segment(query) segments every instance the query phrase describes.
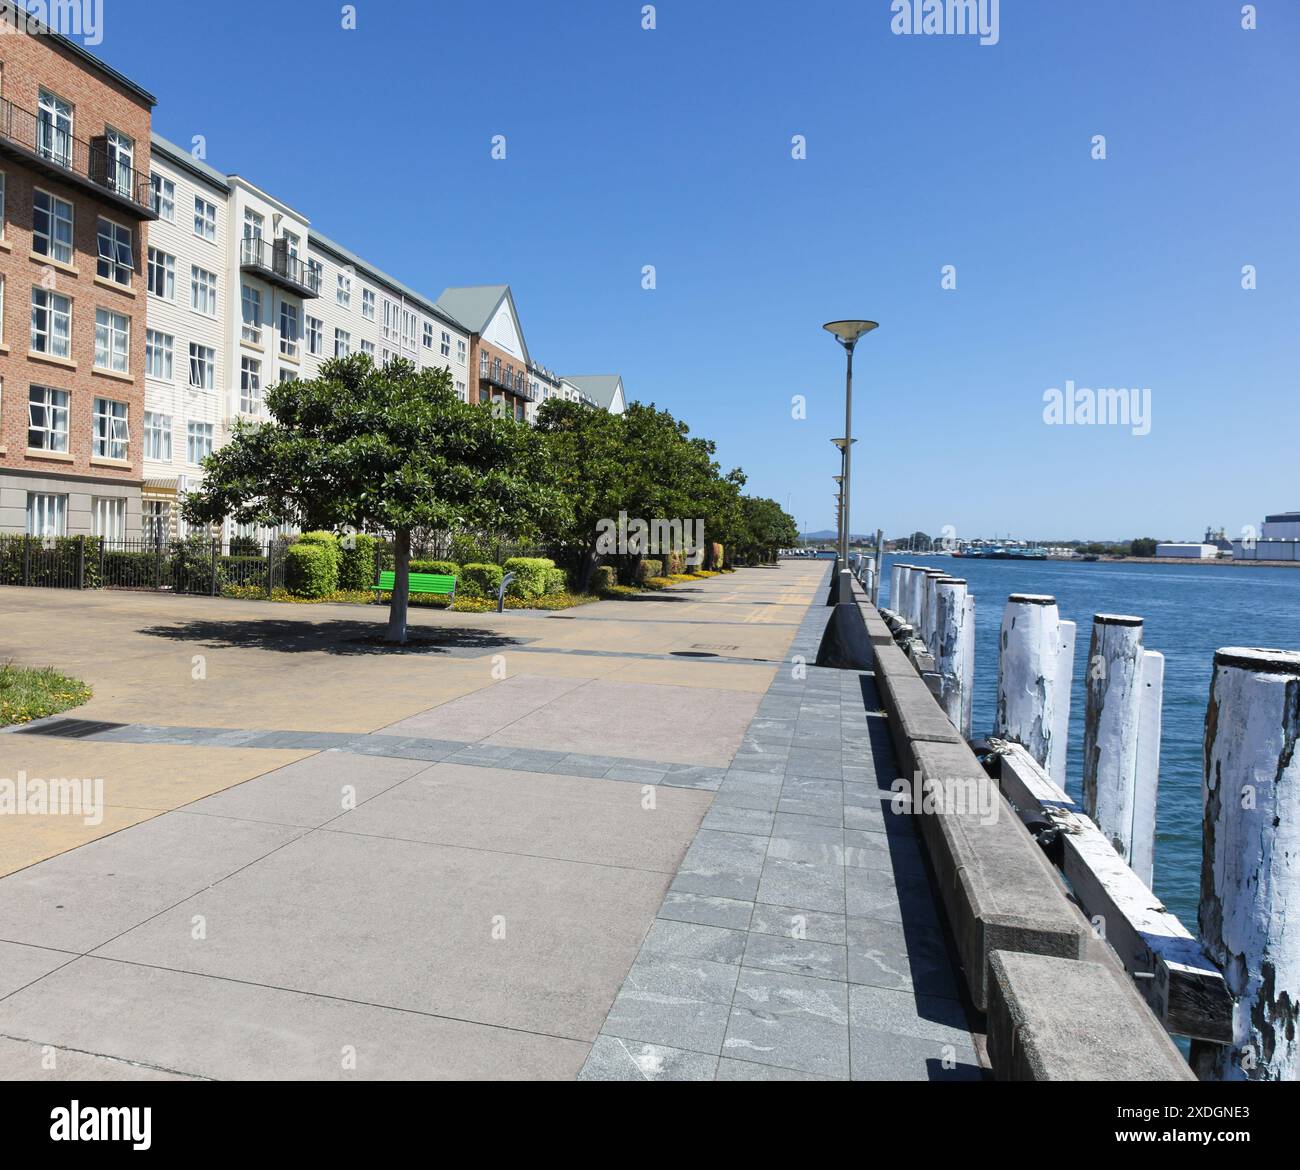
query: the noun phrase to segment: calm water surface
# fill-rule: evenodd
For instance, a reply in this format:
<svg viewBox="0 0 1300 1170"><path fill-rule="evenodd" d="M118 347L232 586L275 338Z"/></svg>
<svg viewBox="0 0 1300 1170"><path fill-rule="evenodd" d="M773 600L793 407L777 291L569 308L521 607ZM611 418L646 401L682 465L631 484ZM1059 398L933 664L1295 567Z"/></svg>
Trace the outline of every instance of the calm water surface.
<svg viewBox="0 0 1300 1170"><path fill-rule="evenodd" d="M1063 618L1078 623L1067 788L1075 800L1081 799L1084 676L1094 613L1134 614L1145 619L1145 647L1164 653L1166 668L1154 886L1157 893L1195 934L1201 859L1201 779L1204 724L1214 652L1225 645L1300 649L1300 569L1065 562L986 561L939 557L886 557L880 599L887 606L891 564L895 561L941 568L967 580L976 600L976 666L973 729L977 737L990 732L996 712L998 633L1007 596L1018 591L1054 595Z"/></svg>

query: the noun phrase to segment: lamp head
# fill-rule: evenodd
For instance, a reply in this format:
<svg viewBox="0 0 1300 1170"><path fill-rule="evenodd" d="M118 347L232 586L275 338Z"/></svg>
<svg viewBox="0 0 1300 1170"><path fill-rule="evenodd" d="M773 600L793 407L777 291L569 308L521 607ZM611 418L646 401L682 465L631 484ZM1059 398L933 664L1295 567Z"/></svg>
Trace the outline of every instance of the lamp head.
<svg viewBox="0 0 1300 1170"><path fill-rule="evenodd" d="M852 349L861 337L878 327L878 322L866 320L841 320L825 324L823 328L834 335L838 341L848 349Z"/></svg>

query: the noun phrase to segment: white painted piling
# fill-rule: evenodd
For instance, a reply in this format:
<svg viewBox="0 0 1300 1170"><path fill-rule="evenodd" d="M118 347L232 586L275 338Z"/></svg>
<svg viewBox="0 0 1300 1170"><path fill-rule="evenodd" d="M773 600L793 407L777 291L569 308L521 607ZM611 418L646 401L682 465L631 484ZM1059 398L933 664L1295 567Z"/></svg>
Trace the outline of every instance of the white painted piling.
<svg viewBox="0 0 1300 1170"><path fill-rule="evenodd" d="M926 573L925 613L926 645L933 657L937 657L937 648L939 633L937 606L937 583L949 576L946 572L930 569Z"/></svg>
<svg viewBox="0 0 1300 1170"><path fill-rule="evenodd" d="M1083 756L1083 808L1121 856L1147 885L1151 884L1154 848L1155 804L1158 781L1160 694L1155 677L1163 678L1163 656L1145 651L1143 619L1129 615L1099 614L1094 616L1085 681L1085 710Z"/></svg>
<svg viewBox="0 0 1300 1170"><path fill-rule="evenodd" d="M889 602L890 609L901 617L902 613L901 607L901 594L904 565L895 562L891 567Z"/></svg>
<svg viewBox="0 0 1300 1170"><path fill-rule="evenodd" d="M1013 594L1008 601L1001 624L997 711L995 736L1022 744L1057 783L1064 786L1075 628L1072 622L1062 621L1054 597L1041 595Z"/></svg>
<svg viewBox="0 0 1300 1170"><path fill-rule="evenodd" d="M959 674L962 679L963 701L962 700L960 731L968 741L972 738L974 679L976 666L975 629L976 599L968 590L965 597L964 613L959 651Z"/></svg>
<svg viewBox="0 0 1300 1170"><path fill-rule="evenodd" d="M969 740L971 734L965 719L970 706L967 701L969 661L963 656L971 643L964 628L968 613L967 598L967 582L962 579L944 576L937 579L934 583L936 639L935 662L940 681L939 701L952 724Z"/></svg>
<svg viewBox="0 0 1300 1170"><path fill-rule="evenodd" d="M1300 1078L1300 799L1300 651L1229 648L1216 652L1205 730L1203 794L1203 854L1199 927L1207 952L1222 968L1236 1001L1233 1044L1196 1055L1205 1062L1197 1071L1213 1080L1295 1081Z"/></svg>
<svg viewBox="0 0 1300 1170"><path fill-rule="evenodd" d="M902 570L900 602L901 602L900 614L908 624L915 627L916 623L913 607L915 580L916 582L917 567L912 565L903 565Z"/></svg>

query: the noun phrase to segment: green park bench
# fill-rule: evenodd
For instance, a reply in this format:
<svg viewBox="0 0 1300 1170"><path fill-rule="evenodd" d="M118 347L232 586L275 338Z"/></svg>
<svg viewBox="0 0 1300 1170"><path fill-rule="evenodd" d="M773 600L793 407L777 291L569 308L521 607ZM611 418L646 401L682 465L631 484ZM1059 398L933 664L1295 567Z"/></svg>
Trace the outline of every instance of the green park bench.
<svg viewBox="0 0 1300 1170"><path fill-rule="evenodd" d="M457 581L456 577L448 575L409 573L408 594L448 595L454 601ZM371 587L375 593L393 592L396 575L394 571L381 571L377 583Z"/></svg>

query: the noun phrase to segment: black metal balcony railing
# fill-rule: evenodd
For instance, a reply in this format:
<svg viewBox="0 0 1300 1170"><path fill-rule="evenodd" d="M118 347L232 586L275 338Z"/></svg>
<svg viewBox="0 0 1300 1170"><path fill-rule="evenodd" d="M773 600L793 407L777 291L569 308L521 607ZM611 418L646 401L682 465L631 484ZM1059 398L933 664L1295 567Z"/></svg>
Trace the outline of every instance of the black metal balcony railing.
<svg viewBox="0 0 1300 1170"><path fill-rule="evenodd" d="M486 367L480 366L480 380L488 383L519 397L532 401L537 397L522 372L504 369L494 363Z"/></svg>
<svg viewBox="0 0 1300 1170"><path fill-rule="evenodd" d="M288 243L284 238L270 241L263 237L244 237L241 242L241 268L252 270L270 281L305 297L318 297L320 289L320 272L288 251Z"/></svg>
<svg viewBox="0 0 1300 1170"><path fill-rule="evenodd" d="M148 175L118 158L110 151L106 135L85 142L56 126L53 122L7 100L0 100L0 148L51 175L90 189L131 210L141 218L156 219Z"/></svg>

